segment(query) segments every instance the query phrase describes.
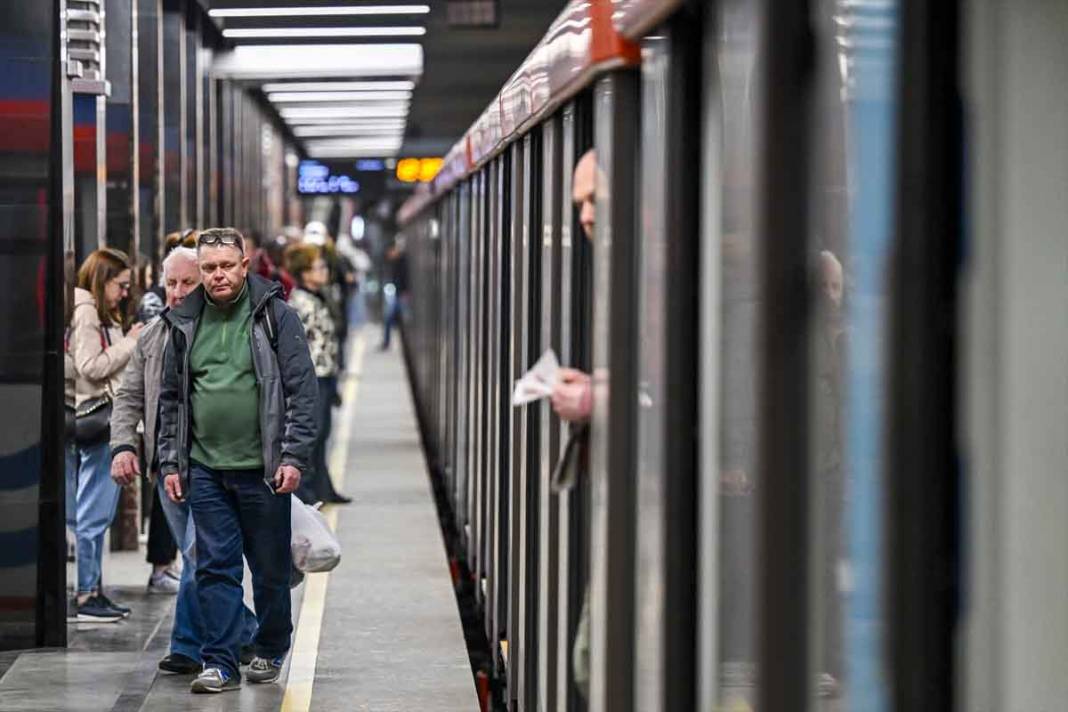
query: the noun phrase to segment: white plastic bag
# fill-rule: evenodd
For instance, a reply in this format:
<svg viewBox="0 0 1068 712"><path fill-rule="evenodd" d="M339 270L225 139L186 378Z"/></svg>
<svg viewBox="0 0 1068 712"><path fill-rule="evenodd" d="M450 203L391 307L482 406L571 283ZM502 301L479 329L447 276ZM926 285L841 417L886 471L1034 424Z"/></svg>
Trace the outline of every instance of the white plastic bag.
<svg viewBox="0 0 1068 712"><path fill-rule="evenodd" d="M325 572L334 569L340 561L341 549L338 539L327 523L321 512L303 502L294 495L291 495L291 549L294 566L303 573Z"/></svg>
<svg viewBox="0 0 1068 712"><path fill-rule="evenodd" d="M521 378L516 381L512 401L513 406L523 405L542 398L550 396L557 381L560 367L556 356L552 349L548 349L531 368Z"/></svg>

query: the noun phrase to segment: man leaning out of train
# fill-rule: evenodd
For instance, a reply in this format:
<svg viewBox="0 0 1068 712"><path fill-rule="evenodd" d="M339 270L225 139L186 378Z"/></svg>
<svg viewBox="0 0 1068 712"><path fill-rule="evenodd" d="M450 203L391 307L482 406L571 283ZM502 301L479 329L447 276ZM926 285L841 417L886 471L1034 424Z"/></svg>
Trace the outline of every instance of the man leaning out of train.
<svg viewBox="0 0 1068 712"><path fill-rule="evenodd" d="M557 383L551 395L551 405L560 418L571 423L588 423L592 410L592 395L591 378L589 374L575 368L561 368ZM592 148L580 158L574 171L572 184L573 200L579 211L579 220L586 237L592 240L594 236L595 218L596 153ZM586 592L573 647L573 670L576 686L585 697L588 693L589 677L589 596Z"/></svg>
<svg viewBox="0 0 1068 712"><path fill-rule="evenodd" d="M164 351L169 334L165 318L157 317L142 330L115 399L111 423L111 477L120 486L130 484L140 473L140 462L137 454L138 424L143 422L145 460L151 477L156 471L155 452L158 404ZM163 491L163 478L157 478L156 486L161 490L159 501L168 525L181 551L183 562L169 652L157 665L161 671L177 674L193 674L201 671L202 633L204 626L195 586L195 529L188 503L171 501ZM174 248L163 261L162 267L166 309L177 308L201 282L195 249L180 246ZM251 657L243 648L250 645L256 629L255 615L244 606L242 636L243 654Z"/></svg>
<svg viewBox="0 0 1068 712"><path fill-rule="evenodd" d="M292 625L289 585L291 554L290 494L298 488L302 474L311 464L316 432L317 381L301 321L284 300L281 286L249 272L243 236L233 228L212 228L199 233L197 251L202 284L165 315L170 331L162 372L158 457L168 496L175 502L188 498L196 522L197 594L205 624L204 671L191 683L192 692L221 692L240 688L239 656L242 621L242 553L247 558L252 574L258 629L253 642L256 656L246 672L250 683L268 683L277 680L291 641Z"/></svg>

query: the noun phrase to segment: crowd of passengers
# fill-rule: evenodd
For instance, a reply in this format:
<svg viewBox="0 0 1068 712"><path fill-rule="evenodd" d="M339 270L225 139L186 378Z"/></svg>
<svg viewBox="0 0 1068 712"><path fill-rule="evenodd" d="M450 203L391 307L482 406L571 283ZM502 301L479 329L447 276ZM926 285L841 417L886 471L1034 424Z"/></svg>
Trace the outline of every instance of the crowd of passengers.
<svg viewBox="0 0 1068 712"><path fill-rule="evenodd" d="M303 233L263 246L255 235L228 228L189 230L167 236L159 285L146 268L139 282L149 288L133 301L133 267L126 253L110 248L97 249L84 260L67 301L66 382L69 434L66 452L67 525L76 539L77 583L69 618L81 622L116 622L131 615L131 609L111 599L102 588L105 535L116 515L122 489L144 473L152 484L153 501L148 540L149 592L178 595L169 652L158 664L162 672L193 676L192 692L218 692L240 688L242 673L252 683L275 682L291 643L290 587L300 580L291 558L290 493L307 503L343 504L351 501L335 489L326 458L333 408L340 403L338 383L351 316L360 312L358 283L370 261L350 240L333 242L322 223L310 223ZM407 286L402 244L389 252L398 296L388 307L383 347L388 348L389 328L399 317ZM251 570L255 613L244 605L242 584L244 559Z"/></svg>
<svg viewBox="0 0 1068 712"><path fill-rule="evenodd" d="M105 534L115 516L122 488L144 472L154 487L148 549L149 591L178 594L169 653L158 664L162 672L194 676L190 690L204 694L239 689L243 674L252 684L276 681L291 643L290 585L295 581L290 546L290 492L307 502L348 503L334 488L325 457L349 320L347 303L357 278L352 259L334 245L321 224L313 224L284 247L280 266L255 237L230 228L188 230L167 236L161 283L145 292L134 320L123 311L133 286L131 260L120 250L105 248L92 252L79 269L68 312L67 401L74 421L67 451L68 527L76 534L78 575L72 617L78 621L117 622L132 612L103 592L101 568ZM592 409L591 377L581 370L563 368L550 400L554 410L582 440ZM572 192L585 236L594 238L596 157L591 150L576 165ZM402 240L388 252L396 296L387 303L382 348L389 348L391 330L401 315L407 295L407 263ZM576 683L584 693L588 684L588 597L574 642ZM255 613L243 604L243 558L251 568ZM180 551L180 572L173 566Z"/></svg>

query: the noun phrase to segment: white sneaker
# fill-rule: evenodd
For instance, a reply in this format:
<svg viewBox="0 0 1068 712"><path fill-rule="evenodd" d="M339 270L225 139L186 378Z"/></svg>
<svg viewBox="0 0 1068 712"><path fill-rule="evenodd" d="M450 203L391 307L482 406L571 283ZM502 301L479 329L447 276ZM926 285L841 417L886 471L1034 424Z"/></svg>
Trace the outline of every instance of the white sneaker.
<svg viewBox="0 0 1068 712"><path fill-rule="evenodd" d="M170 575L168 571L157 573L153 573L148 581L147 590L149 594L166 594L173 595L178 593L179 587L179 580Z"/></svg>

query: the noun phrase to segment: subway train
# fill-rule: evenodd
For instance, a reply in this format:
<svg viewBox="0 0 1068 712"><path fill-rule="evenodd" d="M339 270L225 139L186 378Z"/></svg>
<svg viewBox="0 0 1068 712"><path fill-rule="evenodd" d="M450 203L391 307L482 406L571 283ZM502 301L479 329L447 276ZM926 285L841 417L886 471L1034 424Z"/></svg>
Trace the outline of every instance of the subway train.
<svg viewBox="0 0 1068 712"><path fill-rule="evenodd" d="M804 2L619 0L568 3L546 35L448 155L440 175L399 212L414 275L405 335L413 390L451 552L488 653L484 667L499 706L512 710L1053 710L1068 698L1059 665L1068 649L1066 432L1068 393L1068 267L1065 6L1055 3L928 3L917 0L813 0ZM589 428L561 421L546 400L512 406L515 382L550 348L561 364L592 374ZM596 163L592 234L586 237L573 181L576 165L592 148Z"/></svg>

